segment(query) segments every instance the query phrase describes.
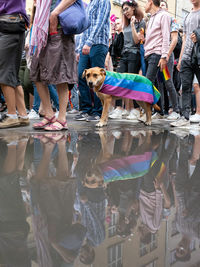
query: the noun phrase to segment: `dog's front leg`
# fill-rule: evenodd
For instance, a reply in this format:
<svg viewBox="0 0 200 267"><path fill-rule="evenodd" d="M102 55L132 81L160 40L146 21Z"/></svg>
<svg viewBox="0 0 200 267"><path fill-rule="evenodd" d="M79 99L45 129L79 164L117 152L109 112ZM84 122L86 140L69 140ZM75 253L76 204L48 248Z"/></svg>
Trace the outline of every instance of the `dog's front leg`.
<svg viewBox="0 0 200 267"><path fill-rule="evenodd" d="M98 121L100 122L96 124L96 127L102 127L107 125L108 118L108 114L109 110L112 100L112 96L109 95L105 95L104 93L103 102L102 100L103 105L103 109L100 121Z"/></svg>
<svg viewBox="0 0 200 267"><path fill-rule="evenodd" d="M146 116L146 120L145 124L148 126L151 126L151 114L152 116L151 104L147 103L145 103L145 110Z"/></svg>

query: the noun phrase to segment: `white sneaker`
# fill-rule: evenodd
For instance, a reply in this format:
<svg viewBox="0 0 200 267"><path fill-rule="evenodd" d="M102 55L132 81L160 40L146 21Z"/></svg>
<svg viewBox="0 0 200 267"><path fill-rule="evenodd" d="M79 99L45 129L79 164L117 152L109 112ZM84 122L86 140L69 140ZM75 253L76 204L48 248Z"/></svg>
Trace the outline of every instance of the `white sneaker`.
<svg viewBox="0 0 200 267"><path fill-rule="evenodd" d="M33 109L31 109L30 113L29 111L28 117L30 120L33 119L40 119L40 117L38 113Z"/></svg>
<svg viewBox="0 0 200 267"><path fill-rule="evenodd" d="M75 109L71 109L73 110L68 111L68 114L75 114L79 113L79 111Z"/></svg>
<svg viewBox="0 0 200 267"><path fill-rule="evenodd" d="M156 113L152 115L152 120L157 119L163 119L165 117L159 113L156 112Z"/></svg>
<svg viewBox="0 0 200 267"><path fill-rule="evenodd" d="M140 111L136 109L132 109L130 112L130 113L126 118L126 119L131 120L138 120L138 118L140 115Z"/></svg>
<svg viewBox="0 0 200 267"><path fill-rule="evenodd" d="M190 121L186 119L183 117L181 117L181 118L169 124L174 127L189 126L190 125Z"/></svg>
<svg viewBox="0 0 200 267"><path fill-rule="evenodd" d="M115 109L113 106L110 106L109 111L109 115L113 113Z"/></svg>
<svg viewBox="0 0 200 267"><path fill-rule="evenodd" d="M144 114L140 117L138 117L138 120L142 122L146 122L146 114Z"/></svg>
<svg viewBox="0 0 200 267"><path fill-rule="evenodd" d="M123 110L119 108L117 108L112 112L113 113L109 115L109 118L114 119L122 119L122 114Z"/></svg>
<svg viewBox="0 0 200 267"><path fill-rule="evenodd" d="M180 118L180 114L176 112L172 112L167 118L167 120L176 120Z"/></svg>
<svg viewBox="0 0 200 267"><path fill-rule="evenodd" d="M130 113L128 110L124 109L123 108L122 115L123 117L127 117Z"/></svg>
<svg viewBox="0 0 200 267"><path fill-rule="evenodd" d="M116 131L112 131L112 135L117 139L119 139L120 138L122 133L120 132L122 131L120 131L114 130Z"/></svg>
<svg viewBox="0 0 200 267"><path fill-rule="evenodd" d="M190 122L195 123L199 123L200 121L200 115L196 113L196 114L190 116Z"/></svg>

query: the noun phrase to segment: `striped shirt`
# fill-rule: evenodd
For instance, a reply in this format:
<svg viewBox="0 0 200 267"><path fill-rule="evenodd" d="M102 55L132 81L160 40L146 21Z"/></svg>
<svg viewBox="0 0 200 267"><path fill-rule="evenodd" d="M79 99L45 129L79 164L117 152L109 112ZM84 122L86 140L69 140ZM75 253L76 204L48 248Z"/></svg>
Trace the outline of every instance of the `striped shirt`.
<svg viewBox="0 0 200 267"><path fill-rule="evenodd" d="M102 44L108 46L109 46L109 38L110 22L109 20L111 7L110 0L91 0L87 8L87 13L91 23L91 26L82 34L80 43L79 48L79 52L81 52L84 45L89 45L87 46L92 47L92 45Z"/></svg>

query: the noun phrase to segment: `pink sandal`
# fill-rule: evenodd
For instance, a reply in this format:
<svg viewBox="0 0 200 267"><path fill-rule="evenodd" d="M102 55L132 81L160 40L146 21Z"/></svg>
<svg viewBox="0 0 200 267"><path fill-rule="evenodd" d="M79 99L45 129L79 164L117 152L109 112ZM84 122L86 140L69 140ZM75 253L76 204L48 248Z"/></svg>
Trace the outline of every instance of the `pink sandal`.
<svg viewBox="0 0 200 267"><path fill-rule="evenodd" d="M46 131L57 131L68 130L67 123L67 121L63 122L59 121L61 120L56 120L56 121L52 123L43 129ZM54 124L59 123L56 125Z"/></svg>
<svg viewBox="0 0 200 267"><path fill-rule="evenodd" d="M55 118L55 116L54 116L50 118L47 118L45 115L44 120L45 118L46 122L44 121L38 122L40 123L35 123L33 126L34 129L38 130L39 129L43 129L47 126L54 122Z"/></svg>

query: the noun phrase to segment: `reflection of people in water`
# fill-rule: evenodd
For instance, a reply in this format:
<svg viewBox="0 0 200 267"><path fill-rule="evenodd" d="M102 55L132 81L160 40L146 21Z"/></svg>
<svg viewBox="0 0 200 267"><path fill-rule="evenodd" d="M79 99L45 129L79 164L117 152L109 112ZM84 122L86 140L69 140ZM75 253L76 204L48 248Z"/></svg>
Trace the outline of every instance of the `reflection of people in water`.
<svg viewBox="0 0 200 267"><path fill-rule="evenodd" d="M192 157L190 159L189 147L189 143L187 139L180 140L180 149L178 165L177 172L174 184L174 189L176 208L176 223L177 229L182 235L181 239L177 245L176 250L176 257L177 261L186 262L190 260L191 256L191 244L194 239L200 240L200 201L200 163L200 159L198 154L197 156L197 150L200 154L200 142L197 141L198 137L195 137L195 140ZM192 162L193 168L189 168L189 162Z"/></svg>
<svg viewBox="0 0 200 267"><path fill-rule="evenodd" d="M31 197L32 201L31 206L34 233L36 242L39 266L47 267L60 266L66 264L70 264L71 267L78 254L85 238L86 229L81 223L73 221L74 213L74 207L73 209L76 188L75 179L69 177L68 159L66 151L66 136L62 135L53 135L53 142L50 134L48 134L41 138L43 149L42 158L35 174L31 181ZM51 161L51 157L55 147L57 145L57 154L54 159L56 168L55 174L53 176L49 170L49 165Z"/></svg>
<svg viewBox="0 0 200 267"><path fill-rule="evenodd" d="M29 231L29 225L26 220L26 212L22 197L20 185L19 181L20 175L24 165L24 157L27 143L28 139L24 138L13 139L9 138L4 138L5 140L0 142L0 171L1 169L0 176L0 266L10 266L31 267L31 261L29 257L27 245L27 238Z"/></svg>
<svg viewBox="0 0 200 267"><path fill-rule="evenodd" d="M173 155L176 147L176 135L170 135L168 139L165 131L164 134L160 134L157 136L155 136L155 140L152 140L153 148L157 154L157 160L152 164L151 168L147 174L142 178L142 180L139 198L140 211L141 219L142 223L139 229L140 236L143 243L149 243L150 239L151 233L156 233L160 227L161 221L163 217L163 208L169 209L171 205L170 198L167 192L165 183L167 176L167 168L169 161Z"/></svg>

